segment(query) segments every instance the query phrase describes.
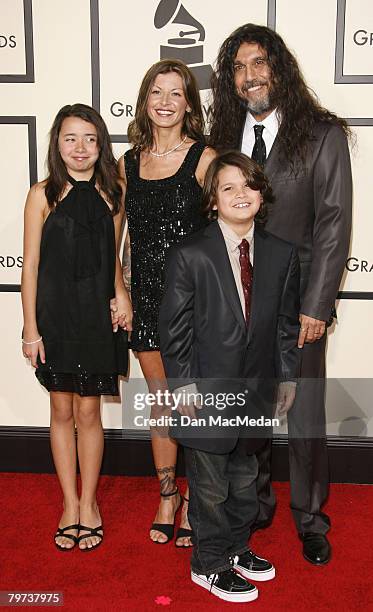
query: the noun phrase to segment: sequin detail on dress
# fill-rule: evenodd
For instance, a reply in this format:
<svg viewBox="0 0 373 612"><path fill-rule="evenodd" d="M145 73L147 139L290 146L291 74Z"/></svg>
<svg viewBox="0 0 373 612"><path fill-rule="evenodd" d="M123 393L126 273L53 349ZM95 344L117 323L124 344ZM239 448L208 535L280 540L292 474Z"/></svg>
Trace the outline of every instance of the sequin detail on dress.
<svg viewBox="0 0 373 612"><path fill-rule="evenodd" d="M40 371L36 370L36 375L40 383L49 391L58 391L75 393L83 397L90 396L107 395L114 396L119 395L118 380L118 376L109 374L95 375L82 372L79 374L55 373L51 371Z"/></svg>
<svg viewBox="0 0 373 612"><path fill-rule="evenodd" d="M127 181L126 208L131 245L131 296L134 313L131 349L138 351L159 350L158 318L163 289L163 274L166 254L169 247L177 243L183 238L202 228L206 223L200 212L202 191L195 176L195 171L205 146L201 143L195 143L190 148L182 164L175 174L166 178L155 180L142 179L139 175L139 160L131 150L125 153L125 164Z"/></svg>

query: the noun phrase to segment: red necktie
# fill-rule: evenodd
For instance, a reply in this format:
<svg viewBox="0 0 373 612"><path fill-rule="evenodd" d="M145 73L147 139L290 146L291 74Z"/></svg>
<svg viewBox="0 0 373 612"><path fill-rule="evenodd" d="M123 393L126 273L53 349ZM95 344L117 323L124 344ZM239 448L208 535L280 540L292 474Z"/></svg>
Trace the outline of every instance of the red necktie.
<svg viewBox="0 0 373 612"><path fill-rule="evenodd" d="M241 270L241 280L244 294L245 304L245 318L247 326L249 322L250 312L251 298L253 278L253 269L250 261L250 257L249 253L250 249L248 241L244 238L238 247L240 252L239 259Z"/></svg>

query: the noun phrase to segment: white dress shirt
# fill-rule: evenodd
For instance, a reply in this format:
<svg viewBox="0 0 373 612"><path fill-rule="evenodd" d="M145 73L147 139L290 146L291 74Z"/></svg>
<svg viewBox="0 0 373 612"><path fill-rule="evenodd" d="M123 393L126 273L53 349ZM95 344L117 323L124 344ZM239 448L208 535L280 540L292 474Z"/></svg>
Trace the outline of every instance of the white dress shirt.
<svg viewBox="0 0 373 612"><path fill-rule="evenodd" d="M275 108L263 121L258 122L249 111L247 112L242 141L241 151L245 154L251 157L255 142L255 138L254 125L264 125L262 136L266 146L266 157L268 158L270 152L278 132L279 126L279 121L276 110Z"/></svg>

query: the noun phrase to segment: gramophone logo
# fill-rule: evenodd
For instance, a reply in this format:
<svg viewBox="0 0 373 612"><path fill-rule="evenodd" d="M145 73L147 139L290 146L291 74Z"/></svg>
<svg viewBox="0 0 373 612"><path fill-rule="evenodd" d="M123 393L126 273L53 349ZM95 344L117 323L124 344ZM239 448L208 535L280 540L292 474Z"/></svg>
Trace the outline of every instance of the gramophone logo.
<svg viewBox="0 0 373 612"><path fill-rule="evenodd" d="M154 17L154 24L157 29L164 28L168 23L184 26L179 32L177 37L168 39L168 44L160 46L160 59L177 59L181 60L189 66L197 81L200 90L210 89L210 82L213 71L211 65L203 64L203 44L197 44L205 41L205 30L202 24L195 19L185 8L181 2L177 0L160 0L159 4Z"/></svg>

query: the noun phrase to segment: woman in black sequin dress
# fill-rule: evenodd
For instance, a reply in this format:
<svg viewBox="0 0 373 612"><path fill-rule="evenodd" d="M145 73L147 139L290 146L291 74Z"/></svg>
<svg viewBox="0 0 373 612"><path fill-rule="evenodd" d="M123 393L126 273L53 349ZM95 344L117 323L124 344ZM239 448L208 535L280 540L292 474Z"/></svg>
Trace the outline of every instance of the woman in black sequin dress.
<svg viewBox="0 0 373 612"><path fill-rule="evenodd" d="M103 538L102 524L96 500L96 490L103 452L103 433L100 414L100 395L118 395L118 374L127 374L126 334L123 330L114 334L110 311L110 300L115 298L123 326L131 330L132 306L124 286L117 250L124 213L123 199L124 187L117 171L106 126L98 113L86 105L76 104L61 108L52 126L48 156L49 175L46 180L33 186L28 195L25 211L24 255L22 279L22 298L24 314L23 352L35 368L38 380L50 392L51 414L50 435L54 461L64 497L64 509L54 543L61 550L71 550L77 542L81 550L91 550L99 545ZM78 498L76 471L75 426L77 433L77 446L82 485L81 498Z"/></svg>
<svg viewBox="0 0 373 612"><path fill-rule="evenodd" d="M137 353L143 373L151 393L166 389L165 375L159 350L158 317L163 288L163 272L166 254L169 247L202 227L205 222L201 215L200 206L202 187L206 170L215 153L204 145L202 109L197 86L191 71L182 62L175 60L164 60L152 66L144 77L139 93L134 121L130 124L128 132L132 147L119 161L120 172L126 183L126 197L125 202L131 249L131 296L134 312L134 317L131 347ZM181 503L181 497L175 482L175 473L177 446L164 432L152 430L152 441L154 460L161 487L161 501L149 536L156 543L167 543L173 536L173 528L176 512ZM176 545L182 547L191 545L190 536L191 532L187 517L187 496L182 509L181 526L176 539ZM152 418L163 414L161 405L152 408Z"/></svg>

